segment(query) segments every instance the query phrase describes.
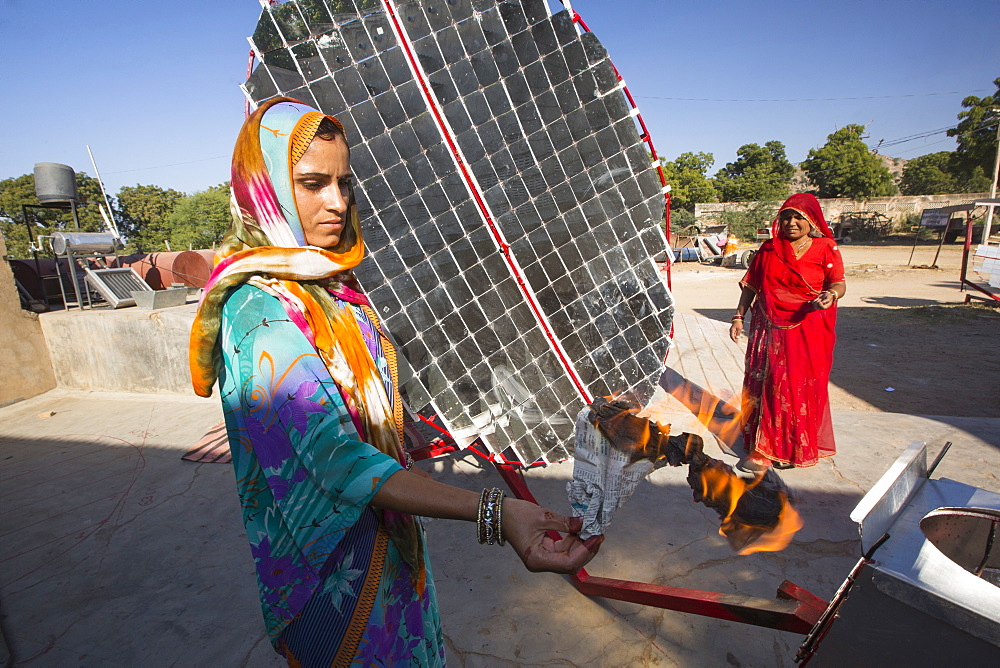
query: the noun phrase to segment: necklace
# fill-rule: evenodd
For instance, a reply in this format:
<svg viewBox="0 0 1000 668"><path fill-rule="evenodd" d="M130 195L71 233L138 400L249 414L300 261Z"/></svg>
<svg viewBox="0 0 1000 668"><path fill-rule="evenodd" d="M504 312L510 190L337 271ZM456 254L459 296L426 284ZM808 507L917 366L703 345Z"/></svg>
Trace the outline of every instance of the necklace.
<svg viewBox="0 0 1000 668"><path fill-rule="evenodd" d="M811 238L807 237L799 244L793 244L793 248L797 256L801 255L804 251L804 250L811 241Z"/></svg>

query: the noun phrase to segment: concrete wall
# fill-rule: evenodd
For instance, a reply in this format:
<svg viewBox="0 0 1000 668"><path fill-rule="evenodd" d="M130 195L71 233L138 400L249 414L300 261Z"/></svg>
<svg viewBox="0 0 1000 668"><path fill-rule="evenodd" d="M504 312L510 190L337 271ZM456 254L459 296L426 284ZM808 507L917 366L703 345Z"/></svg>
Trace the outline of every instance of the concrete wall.
<svg viewBox="0 0 1000 668"><path fill-rule="evenodd" d="M989 193L961 193L940 195L882 197L865 200L855 200L847 198L835 198L819 200L828 221L835 222L842 213L861 212L876 212L886 215L893 223L897 223L908 214L921 213L923 209L973 203L977 199L989 198ZM757 202L741 202L739 203L706 203L696 204L695 215L697 220L713 220L722 211L755 204Z"/></svg>
<svg viewBox="0 0 1000 668"><path fill-rule="evenodd" d="M12 272L6 260L7 253L4 241L0 235L0 255L4 259L0 264L0 339L3 351L0 357L0 406L12 403L35 396L54 387L56 383L38 315L32 312L22 310Z"/></svg>
<svg viewBox="0 0 1000 668"><path fill-rule="evenodd" d="M132 307L115 310L104 309L72 310L42 314L40 320L49 348L56 380L60 386L83 390L181 394L193 395L188 367L188 339L196 308L195 302L180 306L154 310L142 310Z"/></svg>

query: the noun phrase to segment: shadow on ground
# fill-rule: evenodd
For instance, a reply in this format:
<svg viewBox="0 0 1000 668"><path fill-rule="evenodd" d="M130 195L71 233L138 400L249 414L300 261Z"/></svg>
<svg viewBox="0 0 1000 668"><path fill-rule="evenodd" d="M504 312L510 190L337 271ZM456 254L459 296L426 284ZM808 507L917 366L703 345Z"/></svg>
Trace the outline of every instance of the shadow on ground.
<svg viewBox="0 0 1000 668"><path fill-rule="evenodd" d="M1000 416L1000 357L989 352L1000 329L1000 319L995 312L981 307L907 303L898 305L921 307L896 309L853 307L841 307L838 314L837 339L831 383L851 395L882 411L920 415L946 415L966 417ZM700 315L727 323L733 311L725 309L698 309Z"/></svg>
<svg viewBox="0 0 1000 668"><path fill-rule="evenodd" d="M4 631L16 665L137 665L156 655L169 664L265 666L282 664L264 636L254 577L230 465L182 462L183 448L143 446L141 433L134 438L0 437L0 474L3 478L0 553ZM563 576L527 573L511 549L476 545L472 523L432 520L426 524L450 658L457 665L539 664L559 661L571 665L640 665L667 661L693 666L711 666L735 659L742 665L765 665L794 654L800 635L620 602L586 598ZM822 597L831 596L856 558L856 533L846 516L862 493L854 487L809 490L787 475L808 526L786 551L737 557L718 533L718 515L692 500L683 468L658 471L640 487L618 517L590 571L596 575L770 599L786 578ZM420 464L438 480L473 490L503 485L492 466L468 454ZM569 512L565 489L573 465L565 463L528 472L530 488L543 504L563 513Z"/></svg>
<svg viewBox="0 0 1000 668"><path fill-rule="evenodd" d="M221 418L218 404L184 397L51 393L0 410L0 618L16 666L125 666L153 664L261 666L284 665L264 636L253 569L230 465L185 463L179 457ZM956 443L936 473L1000 492L997 419L945 418L950 424L912 415L834 410L839 454L812 468L783 473L806 524L786 551L737 557L718 533L717 514L692 500L682 468L662 469L641 485L616 518L600 554L588 569L595 575L770 599L785 578L825 599L831 596L857 558L857 533L847 514L912 440ZM511 549L476 544L472 523L433 520L426 523L451 665L628 665L741 666L789 665L802 636L715 619L581 596L564 576L527 573ZM475 491L503 484L492 466L468 454L418 464L438 479ZM547 507L568 513L565 488L573 465L564 463L526 473L532 491ZM732 462L710 443L707 453Z"/></svg>
<svg viewBox="0 0 1000 668"><path fill-rule="evenodd" d="M471 527L455 522L433 521L427 525L439 580L440 600L452 658L460 665L492 665L513 653L515 662L530 665L563 662L572 665L654 665L661 662L689 666L789 664L804 636L754 626L607 599L588 598L576 592L566 577L526 573L511 553L486 571L477 550L453 549L438 553L440 545L466 546L471 535ZM785 551L737 556L718 532L719 520L716 513L695 502L685 481L686 467L661 469L643 483L616 516L598 556L586 567L590 575L774 600L778 586L787 579L823 598L830 598L858 558L857 530L847 517L862 495L862 490L834 478L829 463L814 470L785 474L807 525ZM565 486L572 474L571 463L530 471L526 476L532 492L545 507L567 513ZM436 479L475 490L497 482L497 475L479 461L466 457L429 464ZM465 620L459 635L452 620Z"/></svg>
<svg viewBox="0 0 1000 668"><path fill-rule="evenodd" d="M0 508L0 551L3 628L15 665L80 666L123 666L156 663L184 665L267 665L272 651L264 633L250 554L243 528L231 465L181 462L182 449L142 446L143 435L123 438L109 436L49 438L0 437Z"/></svg>

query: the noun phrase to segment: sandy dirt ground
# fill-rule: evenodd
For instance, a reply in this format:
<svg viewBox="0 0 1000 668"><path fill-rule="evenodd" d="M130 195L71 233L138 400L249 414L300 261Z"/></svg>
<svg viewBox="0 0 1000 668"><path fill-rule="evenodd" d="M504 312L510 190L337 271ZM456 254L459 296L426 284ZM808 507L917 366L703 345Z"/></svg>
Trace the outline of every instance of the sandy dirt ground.
<svg viewBox="0 0 1000 668"><path fill-rule="evenodd" d="M848 293L839 303L837 346L831 380L831 407L927 415L975 417L1000 417L1000 355L995 348L1000 340L1000 310L976 303L964 305L966 293L959 290L962 245L945 245L932 269L937 245L850 245L841 246L847 272ZM685 261L672 266L672 287L678 311L698 314L728 323L739 299L738 282L744 271Z"/></svg>

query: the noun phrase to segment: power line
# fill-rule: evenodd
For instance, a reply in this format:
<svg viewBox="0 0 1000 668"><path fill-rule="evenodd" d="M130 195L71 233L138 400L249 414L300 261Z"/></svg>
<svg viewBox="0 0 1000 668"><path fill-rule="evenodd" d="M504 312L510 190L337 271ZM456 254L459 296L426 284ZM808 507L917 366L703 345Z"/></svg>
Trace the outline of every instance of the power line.
<svg viewBox="0 0 1000 668"><path fill-rule="evenodd" d="M877 150L880 148L888 147L912 141L929 137L946 132L955 128L957 126L950 126L948 127L931 130L893 140L880 140L873 150Z"/></svg>
<svg viewBox="0 0 1000 668"><path fill-rule="evenodd" d="M932 143L922 145L922 146L911 149L906 150L923 150L929 147L934 146L945 143L949 141L949 139L944 139L934 142L930 142ZM913 158L905 158L909 160ZM902 157L901 155L897 157Z"/></svg>
<svg viewBox="0 0 1000 668"><path fill-rule="evenodd" d="M883 99L894 99L918 97L963 94L986 92L988 89L975 89L970 91L954 91L874 96L832 97L800 98L767 98L745 99L721 98L699 98L677 97L651 96L636 95L636 99L653 99L675 101L713 102L738 103L761 102L819 102Z"/></svg>

